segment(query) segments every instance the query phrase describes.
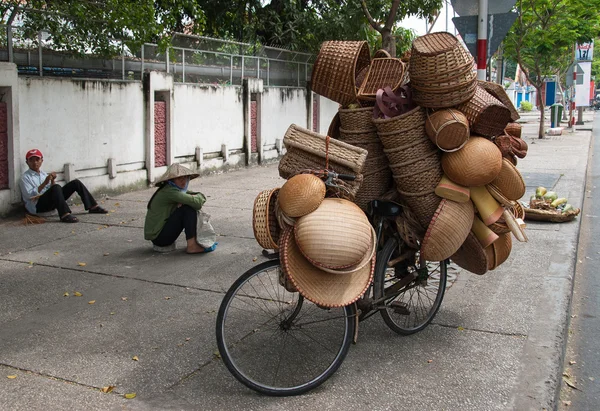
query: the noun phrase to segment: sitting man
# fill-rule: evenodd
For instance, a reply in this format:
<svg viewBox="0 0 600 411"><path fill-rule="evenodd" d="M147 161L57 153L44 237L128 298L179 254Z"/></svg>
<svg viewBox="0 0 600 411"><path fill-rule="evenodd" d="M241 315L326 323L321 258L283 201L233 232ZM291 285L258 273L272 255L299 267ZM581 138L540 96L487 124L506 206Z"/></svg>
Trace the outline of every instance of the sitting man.
<svg viewBox="0 0 600 411"><path fill-rule="evenodd" d="M106 214L108 211L99 206L87 189L79 180L73 180L62 187L58 184L55 184L56 175L55 171L47 174L40 169L43 162L43 156L40 150L36 149L31 149L26 154L26 161L29 168L21 178L20 186L22 195L27 211L31 214L43 213L57 209L61 222L72 223L78 222L77 218L71 214L71 210L65 201L76 191L81 198L85 208L89 213Z"/></svg>

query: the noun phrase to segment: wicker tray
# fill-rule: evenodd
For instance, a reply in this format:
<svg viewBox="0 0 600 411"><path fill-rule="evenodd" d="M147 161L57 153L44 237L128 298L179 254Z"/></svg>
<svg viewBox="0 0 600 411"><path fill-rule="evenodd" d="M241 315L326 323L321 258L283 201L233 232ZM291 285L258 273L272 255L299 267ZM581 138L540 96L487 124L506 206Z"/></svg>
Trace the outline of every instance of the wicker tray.
<svg viewBox="0 0 600 411"><path fill-rule="evenodd" d="M404 69L405 71L404 63L398 59L394 58L378 58L372 60L365 79L360 87L358 94L358 99L375 101L377 91L382 88L389 87L394 91L402 84Z"/></svg>
<svg viewBox="0 0 600 411"><path fill-rule="evenodd" d="M580 209L578 208L568 211L564 213L554 211L546 210L533 209L529 208L525 208L525 219L535 221L561 222L565 222L572 221L580 213Z"/></svg>

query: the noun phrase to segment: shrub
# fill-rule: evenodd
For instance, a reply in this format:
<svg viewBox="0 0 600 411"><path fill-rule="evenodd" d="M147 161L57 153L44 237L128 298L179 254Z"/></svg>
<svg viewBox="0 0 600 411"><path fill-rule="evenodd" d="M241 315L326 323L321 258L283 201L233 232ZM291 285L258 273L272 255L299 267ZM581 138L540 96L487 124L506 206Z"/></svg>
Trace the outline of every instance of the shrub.
<svg viewBox="0 0 600 411"><path fill-rule="evenodd" d="M529 112L532 111L533 107L533 104L527 101L522 101L520 104L520 109L525 112Z"/></svg>

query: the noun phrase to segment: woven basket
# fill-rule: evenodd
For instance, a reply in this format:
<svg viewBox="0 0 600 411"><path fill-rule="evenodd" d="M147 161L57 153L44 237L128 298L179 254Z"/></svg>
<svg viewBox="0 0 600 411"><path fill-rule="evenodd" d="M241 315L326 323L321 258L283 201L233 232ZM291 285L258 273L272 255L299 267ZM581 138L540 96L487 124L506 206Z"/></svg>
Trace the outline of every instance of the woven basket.
<svg viewBox="0 0 600 411"><path fill-rule="evenodd" d="M402 191L397 188L397 190L403 200L408 206L421 226L424 231L427 228L442 199L432 192L428 193L413 193Z"/></svg>
<svg viewBox="0 0 600 411"><path fill-rule="evenodd" d="M373 56L373 59L386 58L391 58L391 56L389 52L387 50L383 49L380 49L376 51Z"/></svg>
<svg viewBox="0 0 600 411"><path fill-rule="evenodd" d="M370 169L365 166L365 172L363 176L363 182L355 197L354 201L362 210L366 210L367 204L371 201L379 198L391 188L393 183L392 172L385 163L378 168L374 168Z"/></svg>
<svg viewBox="0 0 600 411"><path fill-rule="evenodd" d="M456 37L449 33L445 32L437 32L418 37L413 43L410 58L410 71L411 79L414 77L432 77L437 73L442 74L450 72L454 72L463 67L469 62L473 65L473 58L465 48L460 43Z"/></svg>
<svg viewBox="0 0 600 411"><path fill-rule="evenodd" d="M497 99L490 94L481 87L477 85L476 91L473 97L464 103L457 106L456 108L465 114L469 122L471 128L471 132L477 134L487 137L494 137L501 134L510 121L510 110Z"/></svg>
<svg viewBox="0 0 600 411"><path fill-rule="evenodd" d="M338 111L340 122L340 127L349 131L356 131L373 130L375 127L372 121L373 117L373 107L363 107L356 109L348 109L340 108Z"/></svg>
<svg viewBox="0 0 600 411"><path fill-rule="evenodd" d="M433 152L440 153L437 149L428 139L422 138L409 144L389 149L384 149L384 152L388 158L391 166L398 164L405 164L415 159L422 159L431 157ZM438 164L439 162L439 156L438 158Z"/></svg>
<svg viewBox="0 0 600 411"><path fill-rule="evenodd" d="M280 231L275 211L279 188L273 188L275 189L265 190L259 193L255 200L253 210L253 229L255 238L261 247L268 249L278 249L278 243Z"/></svg>
<svg viewBox="0 0 600 411"><path fill-rule="evenodd" d="M526 186L524 181L519 171L510 161L503 157L501 170L497 176L490 184L500 192L503 196L509 200L518 200L525 194Z"/></svg>
<svg viewBox="0 0 600 411"><path fill-rule="evenodd" d="M503 217L502 217L488 227L497 234L511 233L511 230L505 221ZM517 219L525 219L525 210L523 206L518 202L512 202L512 204L506 207L509 212Z"/></svg>
<svg viewBox="0 0 600 411"><path fill-rule="evenodd" d="M459 202L465 202L470 200L470 188L459 185L450 180L447 176L444 175L441 180L436 187L435 192L438 196L454 201Z"/></svg>
<svg viewBox="0 0 600 411"><path fill-rule="evenodd" d="M426 119L426 114L423 108L419 107L415 107L413 110L395 117L386 119L372 119L373 123L377 129L378 134L383 133L397 133L401 134L403 131L414 130L412 129L423 127Z"/></svg>
<svg viewBox="0 0 600 411"><path fill-rule="evenodd" d="M386 87L390 87L393 91L402 85L403 75L405 69L404 65L399 59L393 58L377 58L372 60L365 78L358 92L358 98L362 100L375 100L377 91Z"/></svg>
<svg viewBox="0 0 600 411"><path fill-rule="evenodd" d="M514 122L509 122L505 128L505 133L514 137L521 138L522 136L522 128L521 124Z"/></svg>
<svg viewBox="0 0 600 411"><path fill-rule="evenodd" d="M397 173L395 169L391 169L398 189L405 192L414 193L429 193L434 192L436 187L444 176L440 166L434 162L430 162L426 168L422 168L415 166L415 168L409 172L402 174Z"/></svg>
<svg viewBox="0 0 600 411"><path fill-rule="evenodd" d="M510 233L502 234L494 243L484 249L486 253L488 261L488 270L493 270L506 261L510 254L512 247L512 239Z"/></svg>
<svg viewBox="0 0 600 411"><path fill-rule="evenodd" d="M479 86L486 90L490 94L501 102L505 107L509 109L510 113L510 117L513 122L517 121L520 117L517 110L507 94L504 88L501 84L479 80L478 81Z"/></svg>
<svg viewBox="0 0 600 411"><path fill-rule="evenodd" d="M313 212L298 219L295 228L295 240L302 253L313 265L335 270L347 268L359 263L370 249L372 240L371 230L372 228L367 217L363 211L353 203L342 199L328 198Z"/></svg>
<svg viewBox="0 0 600 411"><path fill-rule="evenodd" d="M470 201L462 203L453 202L444 198L440 203L429 225L421 246L421 254L424 259L431 261L442 261L448 258L456 252L464 242L470 231L473 223L474 213L473 205Z"/></svg>
<svg viewBox="0 0 600 411"><path fill-rule="evenodd" d="M414 158L404 162L389 163L389 166L393 174L397 176L408 176L424 170L428 170L434 167L439 168L440 166L440 152L437 150L432 150L431 152L422 157Z"/></svg>
<svg viewBox="0 0 600 411"><path fill-rule="evenodd" d="M355 175L357 179L347 183L351 196L355 196L363 179L361 172L364 166L367 154L366 150L350 145L335 139L329 139L329 143L327 143L328 138L293 124L287 130L283 141L287 151L280 161L279 166L279 173L281 177L287 179L308 169L322 169L326 167L327 157L329 161L329 168L339 173ZM329 151L327 156L327 146Z"/></svg>
<svg viewBox="0 0 600 411"><path fill-rule="evenodd" d="M496 145L485 138L472 136L462 149L454 152L444 153L441 161L442 167L447 176L453 181L466 187L486 185L496 178L499 173L502 166L502 154Z"/></svg>
<svg viewBox="0 0 600 411"><path fill-rule="evenodd" d="M417 89L413 89L413 101L423 107L431 108L435 109L440 108L447 108L456 106L467 102L474 97L477 88L474 80L472 85L458 86L456 89L439 93L428 91L422 91Z"/></svg>
<svg viewBox="0 0 600 411"><path fill-rule="evenodd" d="M488 260L486 252L475 235L471 231L457 252L450 257L451 260L460 267L475 274L482 275L488 271Z"/></svg>
<svg viewBox="0 0 600 411"><path fill-rule="evenodd" d="M568 211L564 213L547 210L541 210L535 209L525 208L525 219L528 220L538 221L557 222L566 222L571 221L580 213L580 209L578 208Z"/></svg>
<svg viewBox="0 0 600 411"><path fill-rule="evenodd" d="M313 91L330 99L339 103L344 106L357 101L357 85L356 80L359 73L370 64L370 53L367 41L326 41L322 45L312 70L311 85Z"/></svg>
<svg viewBox="0 0 600 411"><path fill-rule="evenodd" d="M317 209L325 197L326 191L325 183L318 177L312 174L299 174L292 177L281 187L278 197L279 206L284 213L293 218L301 217L312 212Z"/></svg>
<svg viewBox="0 0 600 411"><path fill-rule="evenodd" d="M428 136L435 145L442 150L450 152L458 150L464 146L468 140L470 135L468 121L466 117L460 111L453 109L440 110L428 115L426 120L425 127Z"/></svg>

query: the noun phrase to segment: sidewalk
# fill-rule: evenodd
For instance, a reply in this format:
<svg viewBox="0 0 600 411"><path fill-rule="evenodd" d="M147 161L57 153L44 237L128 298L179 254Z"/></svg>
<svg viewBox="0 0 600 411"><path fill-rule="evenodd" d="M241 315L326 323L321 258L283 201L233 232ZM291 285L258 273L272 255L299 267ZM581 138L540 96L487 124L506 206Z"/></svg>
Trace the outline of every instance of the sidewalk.
<svg viewBox="0 0 600 411"><path fill-rule="evenodd" d="M450 271L453 282L432 325L419 334L403 338L390 331L377 315L360 325L358 341L339 370L325 385L303 396L290 398L268 398L246 389L229 374L216 354L214 326L219 303L230 284L247 269L264 260L253 236L251 221L253 200L260 191L282 185L275 164L201 178L191 183L191 189L203 191L208 197L206 208L220 237L216 252L205 255L186 256L182 239L176 252L157 255L142 237L146 204L154 188L106 199L102 205L112 212L107 216L85 214L80 206L80 224L61 224L52 216L44 225L24 226L17 220L0 220L0 403L10 410L95 410L118 409L153 410L174 409L197 410L250 409L285 410L343 409L402 410L537 410L553 408L560 376L580 221L563 224L527 223L528 244L514 241L512 256L498 269L480 277L454 268ZM586 167L591 131L575 131L539 140L537 115L523 115L524 137L529 145L529 155L517 164L527 183L527 199L539 184L555 190L579 208L583 201ZM122 394L136 392L136 399L126 400ZM106 386L116 386L111 394L99 391ZM586 111L584 119L590 122L594 113Z"/></svg>

